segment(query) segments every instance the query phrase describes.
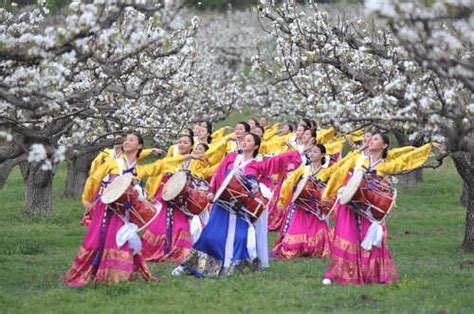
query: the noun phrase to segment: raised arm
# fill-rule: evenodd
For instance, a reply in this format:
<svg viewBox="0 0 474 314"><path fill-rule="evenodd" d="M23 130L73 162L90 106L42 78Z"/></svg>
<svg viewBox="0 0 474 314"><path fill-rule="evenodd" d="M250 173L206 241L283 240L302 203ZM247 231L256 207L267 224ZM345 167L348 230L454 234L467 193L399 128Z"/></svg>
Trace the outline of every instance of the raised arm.
<svg viewBox="0 0 474 314"><path fill-rule="evenodd" d="M258 170L262 176L270 176L276 174L281 174L293 171L301 165L302 161L301 156L299 151L296 150L277 155L265 160L258 163Z"/></svg>

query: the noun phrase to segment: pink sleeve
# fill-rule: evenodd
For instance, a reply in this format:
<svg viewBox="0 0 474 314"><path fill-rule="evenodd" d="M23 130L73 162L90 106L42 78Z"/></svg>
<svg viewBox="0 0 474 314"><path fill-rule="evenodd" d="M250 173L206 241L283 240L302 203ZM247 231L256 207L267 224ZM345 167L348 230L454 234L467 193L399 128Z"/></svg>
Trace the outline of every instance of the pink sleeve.
<svg viewBox="0 0 474 314"><path fill-rule="evenodd" d="M276 174L283 174L292 171L296 169L301 165L302 161L301 157L298 150L292 151L277 155L273 157L258 163L259 173L264 176L270 176Z"/></svg>
<svg viewBox="0 0 474 314"><path fill-rule="evenodd" d="M211 193L215 194L217 191L221 183L224 181L228 164L231 160L235 159L235 153L230 153L222 160L216 171L212 177L211 181L209 185L209 193Z"/></svg>

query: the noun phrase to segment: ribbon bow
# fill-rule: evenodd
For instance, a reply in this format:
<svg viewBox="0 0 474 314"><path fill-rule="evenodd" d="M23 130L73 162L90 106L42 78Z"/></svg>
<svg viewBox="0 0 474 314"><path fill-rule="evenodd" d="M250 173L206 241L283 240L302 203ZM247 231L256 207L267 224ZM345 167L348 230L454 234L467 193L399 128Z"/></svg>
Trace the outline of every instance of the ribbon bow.
<svg viewBox="0 0 474 314"><path fill-rule="evenodd" d="M123 174L127 173L131 173L132 175L137 176L136 170L135 167L131 167L133 168L130 168L126 170L123 171Z"/></svg>

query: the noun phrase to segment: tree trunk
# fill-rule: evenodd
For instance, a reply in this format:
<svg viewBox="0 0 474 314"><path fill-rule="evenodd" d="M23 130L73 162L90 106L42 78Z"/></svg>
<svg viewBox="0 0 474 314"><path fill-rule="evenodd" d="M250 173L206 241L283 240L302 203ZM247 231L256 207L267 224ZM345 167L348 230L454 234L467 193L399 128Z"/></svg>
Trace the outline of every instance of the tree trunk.
<svg viewBox="0 0 474 314"><path fill-rule="evenodd" d="M461 206L465 207L466 209L468 202L468 187L466 183L463 184L463 189L462 194L460 198L460 202Z"/></svg>
<svg viewBox="0 0 474 314"><path fill-rule="evenodd" d="M23 214L27 216L46 215L50 214L52 211L52 194L54 171L50 170L46 171L42 170L40 165L35 163L21 162L20 167L25 185L25 202L23 210Z"/></svg>
<svg viewBox="0 0 474 314"><path fill-rule="evenodd" d="M6 181L7 180L12 169L21 162L25 161L26 159L26 155L21 155L19 157L4 161L5 162L0 163L0 189L2 189Z"/></svg>
<svg viewBox="0 0 474 314"><path fill-rule="evenodd" d="M466 201L466 215L465 230L464 239L461 248L466 252L474 252L474 153L458 152L452 154L453 161L459 174L462 178L464 182L464 188L467 192Z"/></svg>
<svg viewBox="0 0 474 314"><path fill-rule="evenodd" d="M474 252L474 185L471 185L467 191L466 218L465 233L463 243L461 247L466 252Z"/></svg>
<svg viewBox="0 0 474 314"><path fill-rule="evenodd" d="M77 157L75 156L67 159L67 176L66 183L63 195L67 197L80 197L82 193L83 187L88 176L91 162L94 158L94 154L85 154Z"/></svg>
<svg viewBox="0 0 474 314"><path fill-rule="evenodd" d="M407 174L402 175L398 177L399 181L399 184L405 187L411 187L415 186L423 181L423 170L421 169L415 169L415 170Z"/></svg>

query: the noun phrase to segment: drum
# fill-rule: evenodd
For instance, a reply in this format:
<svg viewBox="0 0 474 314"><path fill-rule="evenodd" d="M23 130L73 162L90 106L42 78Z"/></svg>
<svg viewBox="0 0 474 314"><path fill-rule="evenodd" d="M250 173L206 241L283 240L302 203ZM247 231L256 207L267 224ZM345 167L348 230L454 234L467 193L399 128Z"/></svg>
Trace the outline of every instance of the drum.
<svg viewBox="0 0 474 314"><path fill-rule="evenodd" d="M370 220L384 221L395 204L397 193L396 189L392 188L388 179L372 175L368 175L364 172L359 170L354 172L352 176L347 183L341 195L340 199L342 204L353 203L355 209Z"/></svg>
<svg viewBox="0 0 474 314"><path fill-rule="evenodd" d="M295 191L293 195L293 200L294 204L315 215L321 220L326 220L330 215L335 207L335 199L332 199L328 206L323 206L321 202L323 193L326 186L325 183L312 177L303 177L299 182Z"/></svg>
<svg viewBox="0 0 474 314"><path fill-rule="evenodd" d="M264 211L267 202L265 198L262 194L259 186L257 182L245 176L235 174L232 176L228 176L223 184L224 188L220 194L219 200L223 206L230 211L244 214L254 223L261 215Z"/></svg>
<svg viewBox="0 0 474 314"><path fill-rule="evenodd" d="M161 209L161 204L154 201L140 201L138 193L132 186L133 174L128 173L116 178L104 191L101 197L101 201L111 209L125 222L130 222L136 224L138 227L138 231L140 231L147 227L158 215Z"/></svg>
<svg viewBox="0 0 474 314"><path fill-rule="evenodd" d="M189 215L200 215L206 208L208 201L207 202L208 185L207 181L194 178L185 171L180 171L171 176L165 185L162 192L162 199L174 205L184 212Z"/></svg>

